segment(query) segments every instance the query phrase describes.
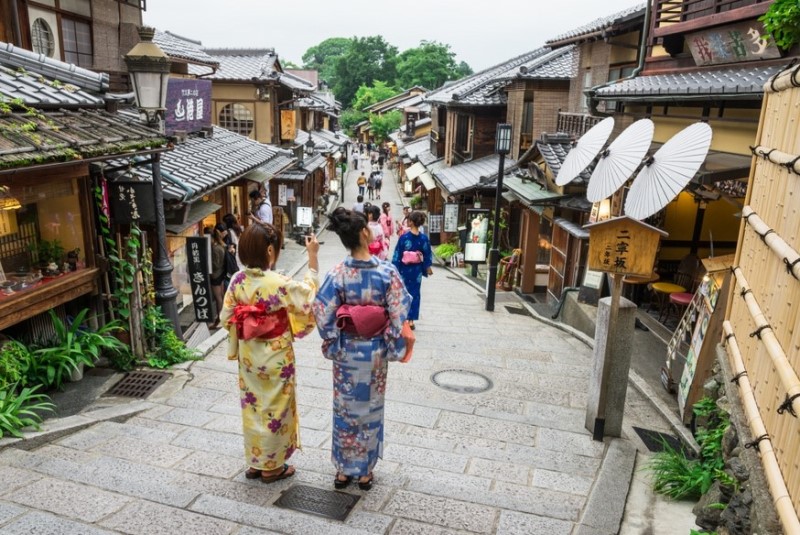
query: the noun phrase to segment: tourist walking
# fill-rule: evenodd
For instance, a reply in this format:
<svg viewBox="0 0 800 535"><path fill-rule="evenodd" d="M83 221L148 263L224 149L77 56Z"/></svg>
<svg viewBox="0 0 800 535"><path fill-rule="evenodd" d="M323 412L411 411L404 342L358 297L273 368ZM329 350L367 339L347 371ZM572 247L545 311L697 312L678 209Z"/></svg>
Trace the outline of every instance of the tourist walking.
<svg viewBox="0 0 800 535"><path fill-rule="evenodd" d="M372 233L373 238L368 247L370 254L377 256L382 260L388 259L388 248L384 234L382 224L380 223L381 209L376 205L370 205L364 209L368 220L368 226Z"/></svg>
<svg viewBox="0 0 800 535"><path fill-rule="evenodd" d="M419 311L421 296L421 279L432 275L432 253L429 238L419 230L426 223L426 217L424 213L419 211L413 211L407 216L408 231L401 235L395 248L392 262L397 268L403 280L408 291L414 297L408 316L411 328L416 328L414 323L419 317Z"/></svg>
<svg viewBox="0 0 800 535"><path fill-rule="evenodd" d="M223 215L223 222L227 228L228 234L227 240L228 244L234 246L235 259L238 266L241 266L241 261L238 252L238 242L243 230L239 222L238 217L230 213Z"/></svg>
<svg viewBox="0 0 800 535"><path fill-rule="evenodd" d="M356 203L354 203L352 210L363 214L365 211L365 207L364 200L362 195L358 195Z"/></svg>
<svg viewBox="0 0 800 535"><path fill-rule="evenodd" d="M368 247L372 237L365 215L339 207L329 217L329 226L339 237L350 254L326 275L313 306L325 358L333 361L333 408L332 461L336 469L335 488L344 488L355 478L363 491L372 488L374 467L383 454L383 422L388 362L403 359L406 347L401 331L411 300L396 269L390 264L370 255ZM339 317L348 314L359 323Z"/></svg>
<svg viewBox="0 0 800 535"><path fill-rule="evenodd" d="M251 203L251 208L249 216L252 223L273 224L273 219L272 206L265 191L260 188L257 190L251 191L249 195Z"/></svg>
<svg viewBox="0 0 800 535"><path fill-rule="evenodd" d="M365 193L365 188L367 184L367 180L363 170L360 175L357 179L358 193L358 195L363 197Z"/></svg>
<svg viewBox="0 0 800 535"><path fill-rule="evenodd" d="M211 236L211 272L209 276L212 295L215 304L216 316L214 321L209 329L218 329L220 322L219 315L223 306L223 298L225 290L226 270L225 258L226 254L225 232L223 225L218 225L214 228L208 227L204 229L204 234Z"/></svg>
<svg viewBox="0 0 800 535"><path fill-rule="evenodd" d="M397 223L397 228L396 232L398 236L402 236L404 234L409 231L408 220L408 216L410 215L411 211L410 207L404 206L402 209L402 218Z"/></svg>
<svg viewBox="0 0 800 535"><path fill-rule="evenodd" d="M394 229L394 225L393 218L391 214L391 206L389 202L382 202L382 212L379 219L381 224L386 244L387 251L389 250L391 237Z"/></svg>
<svg viewBox="0 0 800 535"><path fill-rule="evenodd" d="M376 183L376 172L372 171L367 181L367 185L368 197L369 200L374 200L374 196Z"/></svg>
<svg viewBox="0 0 800 535"><path fill-rule="evenodd" d="M299 425L295 396L295 358L292 340L305 336L314 329L314 319L311 309L318 286L317 272L319 243L314 235L305 237L309 268L302 281L296 281L273 270L282 247L283 235L272 225L253 224L242 233L239 245L240 256L246 267L234 277L225 296L221 319L229 334L228 359L239 361L239 386L244 438L245 461L249 467L245 474L246 478L269 483L293 476L296 469L286 462L300 446Z"/></svg>
<svg viewBox="0 0 800 535"><path fill-rule="evenodd" d="M380 200L381 198L380 193L381 193L383 178L383 173L380 171L378 171L375 176L375 191L376 199Z"/></svg>

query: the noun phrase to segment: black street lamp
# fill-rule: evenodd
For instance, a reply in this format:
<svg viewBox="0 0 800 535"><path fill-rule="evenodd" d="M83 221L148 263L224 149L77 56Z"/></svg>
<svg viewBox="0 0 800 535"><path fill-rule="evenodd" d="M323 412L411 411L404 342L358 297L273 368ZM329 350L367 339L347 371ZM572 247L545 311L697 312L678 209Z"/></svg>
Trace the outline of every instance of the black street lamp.
<svg viewBox="0 0 800 535"><path fill-rule="evenodd" d="M155 32L154 28L140 27L139 32L140 40L124 58L128 69L138 109L146 116L147 124L163 133L163 116L166 109L167 90L171 61L158 45L152 42ZM152 183L156 213L156 221L157 249L153 267L156 304L160 306L164 314L172 323L176 334L181 338L182 334L177 309L176 300L178 293L172 283L171 275L173 267L170 261L166 241L166 232L160 166L160 155L156 153L153 157L152 170L153 178Z"/></svg>
<svg viewBox="0 0 800 535"><path fill-rule="evenodd" d="M499 256L498 244L499 240L499 228L500 210L504 171L505 157L511 150L511 136L512 128L511 124L505 123L497 124L496 137L495 152L499 154L499 165L497 181L493 222L491 248L489 254L489 268L487 294L485 310L490 311L494 311L496 284Z"/></svg>

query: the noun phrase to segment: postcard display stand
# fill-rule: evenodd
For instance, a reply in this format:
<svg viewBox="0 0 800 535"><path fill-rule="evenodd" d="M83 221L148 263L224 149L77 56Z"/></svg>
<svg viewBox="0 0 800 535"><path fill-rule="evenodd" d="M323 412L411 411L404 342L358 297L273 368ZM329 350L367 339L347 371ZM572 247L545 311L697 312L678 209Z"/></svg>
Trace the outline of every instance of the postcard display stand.
<svg viewBox="0 0 800 535"><path fill-rule="evenodd" d="M729 268L733 259L733 254L728 256L706 259L702 261L707 273L686 310L667 347L667 364L662 370L662 381L668 390L674 391L677 386L678 407L683 421L688 424L692 418L694 403L702 397L704 384L711 375L714 362L715 347L720 341L726 305L730 275ZM679 382L675 384L674 379L679 377Z"/></svg>

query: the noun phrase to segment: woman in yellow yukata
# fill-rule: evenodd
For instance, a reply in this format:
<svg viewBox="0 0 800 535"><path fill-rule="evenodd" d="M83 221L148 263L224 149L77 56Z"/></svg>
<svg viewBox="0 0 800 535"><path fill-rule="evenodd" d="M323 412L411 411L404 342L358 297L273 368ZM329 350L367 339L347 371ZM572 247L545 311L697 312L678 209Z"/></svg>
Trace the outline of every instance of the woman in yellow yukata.
<svg viewBox="0 0 800 535"><path fill-rule="evenodd" d="M226 293L220 319L229 333L229 358L239 362L239 387L242 412L246 463L249 467L245 474L248 479L257 479L269 483L291 477L296 469L287 462L296 449L300 448L299 425L295 394L295 358L292 341L314 331L315 323L311 308L318 288L318 257L319 243L313 235L306 238L309 270L301 282L272 271L281 250L283 235L270 224L251 224L239 238L239 255L246 269L235 274Z"/></svg>

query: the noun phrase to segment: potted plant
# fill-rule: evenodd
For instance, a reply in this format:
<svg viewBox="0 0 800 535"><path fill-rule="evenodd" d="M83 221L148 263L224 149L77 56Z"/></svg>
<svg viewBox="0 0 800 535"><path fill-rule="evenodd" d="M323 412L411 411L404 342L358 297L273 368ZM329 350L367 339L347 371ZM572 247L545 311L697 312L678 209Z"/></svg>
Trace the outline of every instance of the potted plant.
<svg viewBox="0 0 800 535"><path fill-rule="evenodd" d="M30 243L31 252L35 252L39 263L39 266L42 270L57 271L65 252L59 240L50 241L42 239L35 243ZM55 264L55 269L52 268Z"/></svg>
<svg viewBox="0 0 800 535"><path fill-rule="evenodd" d="M414 195L409 201L409 205L411 206L412 210L415 210L422 206L422 202L423 204L422 197L419 195Z"/></svg>
<svg viewBox="0 0 800 535"><path fill-rule="evenodd" d="M439 245L435 247L433 251L434 255L438 258L441 264L445 266L449 264L451 257L455 254L459 252L459 247L452 243L445 243Z"/></svg>

